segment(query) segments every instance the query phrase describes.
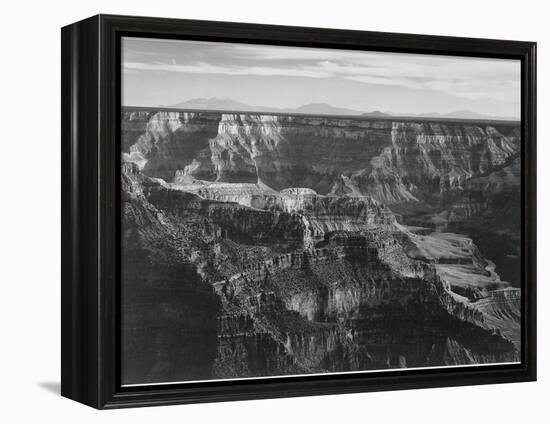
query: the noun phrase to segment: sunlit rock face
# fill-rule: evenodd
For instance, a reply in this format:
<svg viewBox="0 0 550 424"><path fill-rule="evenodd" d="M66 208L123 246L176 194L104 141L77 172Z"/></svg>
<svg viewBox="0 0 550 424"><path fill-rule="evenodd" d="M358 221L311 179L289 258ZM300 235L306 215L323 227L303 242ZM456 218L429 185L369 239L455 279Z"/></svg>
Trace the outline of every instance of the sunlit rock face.
<svg viewBox="0 0 550 424"><path fill-rule="evenodd" d="M426 122L361 119L342 119L327 117L175 112L140 113L128 111L123 113L125 140L123 147L129 152L139 152L148 162L143 171L148 175L171 181L178 175L186 175L205 180L235 183L255 183L259 181L276 190L295 187L310 188L323 195L334 189L370 195L387 204L419 199L424 200L450 192L464 189L466 184L472 177L485 176L509 164L520 155L519 125L501 124L471 124L459 122Z"/></svg>
<svg viewBox="0 0 550 424"><path fill-rule="evenodd" d="M122 117L123 166L122 171L123 222L122 243L123 383L161 382L167 379L196 380L518 361L520 348L520 292L515 282L503 277L514 273L503 265L519 245L519 126L506 123L425 122L327 117L124 110ZM497 235L501 244L492 243Z"/></svg>

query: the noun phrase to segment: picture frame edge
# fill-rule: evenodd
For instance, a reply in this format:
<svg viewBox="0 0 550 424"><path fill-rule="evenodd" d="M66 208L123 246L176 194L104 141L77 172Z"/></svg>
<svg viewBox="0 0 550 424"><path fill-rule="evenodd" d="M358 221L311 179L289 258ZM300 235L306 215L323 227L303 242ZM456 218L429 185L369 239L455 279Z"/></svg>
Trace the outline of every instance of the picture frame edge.
<svg viewBox="0 0 550 424"><path fill-rule="evenodd" d="M331 394L535 381L536 377L536 89L536 42L436 36L252 24L107 15L97 15L62 28L61 91L61 230L62 250L61 273L61 395L98 409L126 407ZM119 38L122 34L151 32L163 28L157 35L190 36L244 40L266 42L272 34L272 43L302 43L317 47L324 46L346 48L345 38L353 38L352 49L382 48L386 39L391 52L396 50L399 40L407 39L403 50L415 53L428 51L429 43L436 44L435 54L483 55L489 57L508 54L522 60L522 127L524 153L522 171L524 218L524 285L529 280L529 286L522 287L523 322L525 331L522 339L525 356L517 369L478 370L462 377L455 372L426 373L422 370L389 377L367 373L363 378L345 376L337 381L304 376L296 383L273 382L251 383L239 381L218 384L219 390L194 385L184 388L122 390L117 372L120 363L117 357L120 340L117 312L119 267L118 201L120 159L118 141L120 105L115 92L120 86L120 67L116 57L120 54ZM416 41L418 51L408 47ZM329 37L324 43L319 36ZM371 40L361 42L362 37Z"/></svg>

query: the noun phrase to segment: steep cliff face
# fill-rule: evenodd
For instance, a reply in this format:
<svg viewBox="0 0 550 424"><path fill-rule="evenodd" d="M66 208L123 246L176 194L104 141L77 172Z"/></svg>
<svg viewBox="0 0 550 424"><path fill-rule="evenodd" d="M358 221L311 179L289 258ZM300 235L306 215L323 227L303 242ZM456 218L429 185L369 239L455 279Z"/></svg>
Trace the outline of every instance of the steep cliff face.
<svg viewBox="0 0 550 424"><path fill-rule="evenodd" d="M143 112L132 112L125 115L122 120L123 128L122 149L129 154L136 163L140 164L145 174L171 181L176 170L191 170L196 176L206 179L211 179L216 175L211 160L211 153L209 147L209 140L217 135L218 116L210 114L170 112L147 113ZM196 169L196 163L202 163L201 169Z"/></svg>
<svg viewBox="0 0 550 424"><path fill-rule="evenodd" d="M201 179L238 183L256 183L260 181L277 190L293 187L310 188L324 195L333 190L355 191L372 196L386 204L415 200L428 200L463 188L472 177L486 175L510 162L519 155L519 125L507 124L469 124L458 122L426 122L361 119L343 119L328 117L175 112L158 112L153 115L126 111L122 117L127 129L124 148L129 152L138 152L148 161L144 169L145 174L172 181L177 173Z"/></svg>
<svg viewBox="0 0 550 424"><path fill-rule="evenodd" d="M471 243L461 238L416 234L398 223L389 209L369 195L317 194L310 186L277 190L260 181L232 183L199 179L187 166L197 158L176 157L179 174L167 182L159 177L169 168L149 166L149 155L175 139L148 136L138 143L153 146L139 151L140 158L126 154L121 175L124 207L122 243L123 263L123 383L243 377L422 366L514 361L518 359L519 307L516 291L500 280L471 297L464 296L475 289L463 287L446 274L439 272L437 266L456 266L474 286L473 276L485 274L487 263ZM182 138L191 129L178 131Z"/></svg>
<svg viewBox="0 0 550 424"><path fill-rule="evenodd" d="M127 109L122 112L123 152L141 167L145 175L162 178L167 182L186 186L202 184L206 197L263 208L262 202L272 202L279 205L284 197L275 193L286 188L300 187L335 196L370 196L392 210L404 224L426 227L438 231L451 231L468 234L478 243L482 252L493 259L506 279L519 286L520 203L520 124L498 122L402 121L389 118L344 119L333 117L293 116L289 115L204 113L167 111L147 111ZM264 197L269 190L276 194L272 197Z"/></svg>
<svg viewBox="0 0 550 424"><path fill-rule="evenodd" d="M286 189L278 192L262 184L230 183L212 183L196 180L190 183L181 182L177 182L169 185L172 189L196 194L206 199L234 203L254 209L273 212L278 212L284 216L289 214L295 217L299 216L305 227L306 236L313 242L323 237L327 232L340 230L357 231L391 225L395 222L395 218L389 209L369 196L355 196L319 195L310 189L300 188Z"/></svg>
<svg viewBox="0 0 550 424"><path fill-rule="evenodd" d="M153 181L143 177L135 163L125 163L122 170L123 226L121 237L122 243L121 330L122 384L152 383L165 380L187 380L200 379L211 373L211 367L217 353L217 326L216 317L221 311L220 301L210 286L205 284L199 273L200 267L182 259L193 251L202 263L207 261L208 253L204 247L210 238L206 233L194 231L191 226L182 227L165 212L151 204L147 199L147 187L156 185Z"/></svg>

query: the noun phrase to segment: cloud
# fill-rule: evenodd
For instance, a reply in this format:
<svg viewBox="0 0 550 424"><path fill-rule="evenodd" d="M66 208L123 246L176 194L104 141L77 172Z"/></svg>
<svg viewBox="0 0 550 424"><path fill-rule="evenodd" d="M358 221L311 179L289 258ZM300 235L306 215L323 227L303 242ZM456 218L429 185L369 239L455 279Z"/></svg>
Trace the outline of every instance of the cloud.
<svg viewBox="0 0 550 424"><path fill-rule="evenodd" d="M201 74L247 75L266 76L285 76L298 77L325 78L333 75L320 69L302 67L292 68L282 68L262 66L247 66L243 67L231 66L233 67L213 65L205 62L185 65L177 65L174 60L172 63L166 63L158 62L154 63L134 62L124 62L124 68L128 70L156 71Z"/></svg>
<svg viewBox="0 0 550 424"><path fill-rule="evenodd" d="M357 60L357 56L358 52L346 50L305 48L298 48L275 46L258 46L250 45L246 46L240 45L234 45L234 55L246 59L253 58L257 60L275 61L288 60L305 61L309 60L320 61L326 60L341 61L348 61ZM359 54L364 53L359 51Z"/></svg>
<svg viewBox="0 0 550 424"><path fill-rule="evenodd" d="M405 55L399 55L390 58L387 54L376 61L376 66L366 65L356 59L354 63L339 63L331 61L317 62L316 67L326 72L330 72L335 76L364 83L397 86L421 90L433 90L456 96L474 99L491 98L502 101L519 101L520 75L520 67L518 62L487 60L464 60L460 58L434 57L420 57L413 60ZM309 68L312 72L315 67Z"/></svg>
<svg viewBox="0 0 550 424"><path fill-rule="evenodd" d="M315 78L331 78L392 87L434 91L466 99L510 103L520 103L520 62L512 60L380 52L306 48L186 41L125 39L124 50L124 69L128 71L184 73L202 75L214 74L240 76Z"/></svg>

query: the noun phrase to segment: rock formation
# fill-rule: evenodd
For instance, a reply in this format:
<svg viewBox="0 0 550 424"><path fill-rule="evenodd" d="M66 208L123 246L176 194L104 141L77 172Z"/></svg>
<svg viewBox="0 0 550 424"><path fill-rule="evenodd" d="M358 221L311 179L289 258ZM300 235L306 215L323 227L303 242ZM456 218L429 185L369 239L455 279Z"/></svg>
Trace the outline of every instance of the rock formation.
<svg viewBox="0 0 550 424"><path fill-rule="evenodd" d="M520 345L520 295L517 282L505 282L498 274L510 252L519 249L519 127L511 124L428 121L398 121L383 117L348 118L155 111L147 112L128 109L122 112L123 273L123 384L131 384L180 380L191 380L518 361ZM496 234L504 240L502 251L486 252ZM508 205L506 215L498 212L501 205Z"/></svg>

